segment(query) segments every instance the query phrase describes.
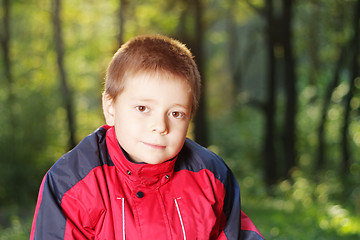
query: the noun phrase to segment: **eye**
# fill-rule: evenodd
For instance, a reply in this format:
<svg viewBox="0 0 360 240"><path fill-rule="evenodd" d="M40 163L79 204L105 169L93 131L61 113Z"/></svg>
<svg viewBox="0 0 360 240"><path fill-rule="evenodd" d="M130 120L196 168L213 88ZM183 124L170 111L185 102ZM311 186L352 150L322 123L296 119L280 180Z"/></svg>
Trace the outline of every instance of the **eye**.
<svg viewBox="0 0 360 240"><path fill-rule="evenodd" d="M181 112L178 112L174 111L176 112L171 112L170 115L175 118L178 119L184 118L185 114Z"/></svg>
<svg viewBox="0 0 360 240"><path fill-rule="evenodd" d="M149 112L149 111L148 107L144 106L136 106L137 111L147 113L145 112Z"/></svg>

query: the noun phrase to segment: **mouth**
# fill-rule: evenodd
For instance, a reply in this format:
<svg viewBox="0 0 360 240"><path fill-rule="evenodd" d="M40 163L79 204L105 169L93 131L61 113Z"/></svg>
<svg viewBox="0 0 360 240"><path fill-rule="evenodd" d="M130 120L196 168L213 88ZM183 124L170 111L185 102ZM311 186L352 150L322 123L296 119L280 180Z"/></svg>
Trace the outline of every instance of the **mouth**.
<svg viewBox="0 0 360 240"><path fill-rule="evenodd" d="M158 144L155 144L143 142L144 145L153 149L159 150L163 150L167 147L166 146Z"/></svg>

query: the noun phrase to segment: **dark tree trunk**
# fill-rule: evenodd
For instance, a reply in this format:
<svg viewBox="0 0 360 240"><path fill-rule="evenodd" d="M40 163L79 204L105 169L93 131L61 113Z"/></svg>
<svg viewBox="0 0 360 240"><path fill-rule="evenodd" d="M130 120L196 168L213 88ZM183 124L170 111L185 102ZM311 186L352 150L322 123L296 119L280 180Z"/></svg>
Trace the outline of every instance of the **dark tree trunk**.
<svg viewBox="0 0 360 240"><path fill-rule="evenodd" d="M9 125L13 128L16 126L15 121L13 106L15 98L13 91L13 84L12 67L10 55L10 38L11 40L10 31L10 0L3 0L2 4L3 10L3 31L1 34L1 46L3 54L4 70L5 79L6 81L8 94L7 98L8 104L8 115L7 113Z"/></svg>
<svg viewBox="0 0 360 240"><path fill-rule="evenodd" d="M67 115L68 135L69 133L68 145L69 149L73 148L76 144L75 131L75 118L73 108L72 94L68 86L66 73L64 65L64 49L62 29L61 18L60 16L61 12L61 0L53 0L53 16L54 34L54 38L57 57L57 63L58 67L61 86L61 94L63 99L64 105Z"/></svg>
<svg viewBox="0 0 360 240"><path fill-rule="evenodd" d="M360 27L360 0L358 0L354 9L354 16L353 29L354 33L351 45L352 52L351 69L351 77L349 85L350 87L349 91L345 97L345 106L344 119L342 133L342 147L343 169L343 174L345 175L349 172L350 166L350 162L351 154L349 148L349 126L351 110L351 101L353 98L355 91L356 91L355 80L359 75L359 63L358 59L359 57Z"/></svg>
<svg viewBox="0 0 360 240"><path fill-rule="evenodd" d="M234 0L229 0L229 6L227 10L226 20L226 24L228 39L228 56L229 68L231 76L232 82L231 103L236 104L238 94L241 92L242 75L240 62L240 55L239 48L240 42L237 31L237 26L234 19L234 9L236 1Z"/></svg>
<svg viewBox="0 0 360 240"><path fill-rule="evenodd" d="M290 174L291 170L296 164L296 150L295 146L296 140L296 123L297 101L296 79L295 68L295 62L293 53L292 42L292 12L293 0L283 0L283 20L282 18L283 26L283 40L285 69L285 86L286 104L285 117L283 139L283 144L285 156L285 168L286 174Z"/></svg>
<svg viewBox="0 0 360 240"><path fill-rule="evenodd" d="M325 163L325 154L326 150L325 135L325 128L327 120L327 116L329 108L331 101L331 97L335 88L339 85L340 73L344 63L347 53L346 49L344 46L341 51L334 71L333 78L331 82L328 86L323 102L323 107L321 113L321 117L318 130L318 155L315 169L318 171L323 170Z"/></svg>
<svg viewBox="0 0 360 240"><path fill-rule="evenodd" d="M208 131L206 117L206 85L206 79L204 74L203 57L202 47L204 43L203 38L204 33L203 20L203 7L202 0L195 0L193 1L195 13L195 36L193 52L202 80L201 97L199 102L199 106L194 120L194 129L195 141L204 146L208 146Z"/></svg>
<svg viewBox="0 0 360 240"><path fill-rule="evenodd" d="M309 46L309 85L314 87L318 78L318 74L320 66L319 55L318 57L319 49L319 37L318 39L320 28L319 23L320 23L319 19L320 13L320 6L319 0L311 0L312 13L311 16L311 22L312 23L308 24L309 32L308 36L309 38L308 42L307 42Z"/></svg>
<svg viewBox="0 0 360 240"><path fill-rule="evenodd" d="M276 183L278 175L277 170L277 166L275 146L276 139L275 130L275 118L276 110L275 105L276 97L276 75L275 77L276 62L274 52L275 43L273 27L274 27L273 2L272 0L268 0L266 3L267 34L267 41L268 69L267 74L268 78L267 83L267 99L265 105L265 134L263 146L264 146L264 165L265 181L268 187Z"/></svg>

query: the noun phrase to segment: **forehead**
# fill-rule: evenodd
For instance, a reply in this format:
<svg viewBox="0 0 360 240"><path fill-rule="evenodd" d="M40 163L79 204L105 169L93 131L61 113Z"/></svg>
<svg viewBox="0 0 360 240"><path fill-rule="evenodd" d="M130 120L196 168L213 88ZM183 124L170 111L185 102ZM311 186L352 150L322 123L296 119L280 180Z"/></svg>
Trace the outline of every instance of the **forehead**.
<svg viewBox="0 0 360 240"><path fill-rule="evenodd" d="M176 76L172 74L150 73L139 73L131 76L127 76L124 87L123 92L119 95L125 94L132 98L155 99L169 98L174 100L184 102L182 103L192 104L192 92L191 88L187 82L180 77Z"/></svg>
<svg viewBox="0 0 360 240"><path fill-rule="evenodd" d="M187 80L182 77L176 75L168 72L162 71L153 71L149 72L145 71L139 71L139 72L131 74L126 75L124 78L124 88L125 88L135 82L137 83L135 84L150 85L165 85L169 86L174 85L183 85L191 95L192 93L192 89L190 85Z"/></svg>

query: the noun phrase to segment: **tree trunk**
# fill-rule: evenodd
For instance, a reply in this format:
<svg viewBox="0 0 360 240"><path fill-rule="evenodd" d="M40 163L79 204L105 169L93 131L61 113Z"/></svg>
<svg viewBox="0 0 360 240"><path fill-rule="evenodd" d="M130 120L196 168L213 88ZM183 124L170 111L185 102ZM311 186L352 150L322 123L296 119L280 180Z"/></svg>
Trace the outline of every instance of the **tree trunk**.
<svg viewBox="0 0 360 240"><path fill-rule="evenodd" d="M76 144L75 131L75 118L74 114L73 107L72 95L67 82L67 78L64 65L64 48L62 31L61 16L60 18L61 10L61 0L53 0L53 14L54 36L55 45L57 56L57 63L58 67L61 86L61 92L63 99L64 105L67 115L68 132L69 134L68 145L69 149L73 148Z"/></svg>
<svg viewBox="0 0 360 240"><path fill-rule="evenodd" d="M283 41L282 43L284 47L285 76L285 84L286 104L285 117L283 139L284 140L283 144L285 156L285 170L288 177L292 169L296 164L296 151L295 147L296 137L296 123L297 101L296 79L295 70L295 62L293 54L292 43L292 12L293 0L283 0Z"/></svg>
<svg viewBox="0 0 360 240"><path fill-rule="evenodd" d="M241 91L242 73L241 75L240 55L239 48L240 42L237 31L237 26L234 19L234 9L236 2L235 0L229 0L227 11L226 20L226 25L228 40L228 60L229 68L231 76L232 83L231 102L233 106L236 104L238 95Z"/></svg>
<svg viewBox="0 0 360 240"><path fill-rule="evenodd" d="M350 162L351 154L349 148L349 125L351 110L351 101L354 95L355 90L356 92L355 80L359 75L359 62L358 60L359 56L360 26L360 0L358 0L354 9L354 16L353 29L354 33L351 45L352 52L351 69L351 77L349 85L350 86L349 91L345 97L345 106L344 119L342 131L342 147L343 169L343 174L345 175L349 172L350 166Z"/></svg>
<svg viewBox="0 0 360 240"><path fill-rule="evenodd" d="M316 163L316 167L315 170L320 171L318 170L323 170L325 163L325 154L326 150L325 141L325 129L327 118L327 116L331 100L331 97L335 88L339 85L340 74L348 51L344 46L341 51L334 71L333 78L330 84L329 84L323 100L323 107L321 113L321 117L318 129L318 155Z"/></svg>
<svg viewBox="0 0 360 240"><path fill-rule="evenodd" d="M265 181L268 187L276 183L277 179L277 166L275 146L276 139L275 130L275 120L276 110L275 105L276 97L276 75L275 77L276 62L274 52L275 43L273 27L274 27L273 4L272 0L265 1L266 2L267 36L267 41L268 69L267 73L268 77L267 84L267 99L265 105L265 134L263 146L264 146L263 152L264 154L264 165Z"/></svg>
<svg viewBox="0 0 360 240"><path fill-rule="evenodd" d="M317 78L318 79L320 63L318 54L319 52L319 40L320 22L319 18L320 14L320 6L319 0L311 0L311 7L312 11L311 16L311 22L308 26L309 31L308 35L309 39L308 43L309 47L309 85L311 86L315 86L316 82Z"/></svg>
<svg viewBox="0 0 360 240"><path fill-rule="evenodd" d="M11 40L10 31L10 0L3 0L2 4L3 10L3 32L1 35L1 46L3 54L4 70L8 94L7 98L8 106L7 111L8 109L8 114L6 114L8 117L7 122L8 120L10 128L15 128L16 124L15 125L15 121L13 106L15 98L13 91L13 82L12 67L10 55L10 38Z"/></svg>
<svg viewBox="0 0 360 240"><path fill-rule="evenodd" d="M193 2L195 9L195 36L193 53L202 79L201 97L199 102L199 106L194 120L194 129L195 141L196 141L203 146L208 146L208 132L206 116L206 79L204 74L202 50L202 47L204 43L203 38L204 33L203 20L203 7L202 0L194 0Z"/></svg>
<svg viewBox="0 0 360 240"><path fill-rule="evenodd" d="M124 43L124 24L125 20L124 16L126 7L126 0L120 0L120 4L118 12L119 28L119 33L118 37L119 47Z"/></svg>

